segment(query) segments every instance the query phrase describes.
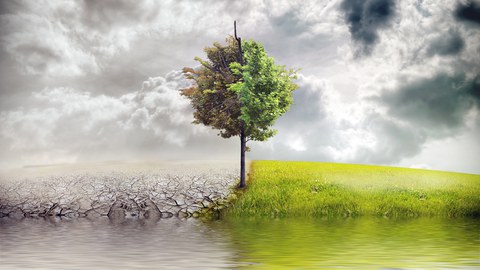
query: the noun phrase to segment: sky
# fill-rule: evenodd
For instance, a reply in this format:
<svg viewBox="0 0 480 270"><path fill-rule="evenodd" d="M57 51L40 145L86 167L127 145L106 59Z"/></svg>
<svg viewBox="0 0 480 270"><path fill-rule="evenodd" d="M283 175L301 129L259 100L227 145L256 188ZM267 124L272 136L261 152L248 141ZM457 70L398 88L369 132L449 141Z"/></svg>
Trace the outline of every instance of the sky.
<svg viewBox="0 0 480 270"><path fill-rule="evenodd" d="M239 138L223 139L211 128L193 124L193 111L187 99L179 94L179 89L191 85L181 74L182 67L197 67L194 56L205 57L204 48L233 34L233 21L237 20L238 35L245 40L252 39L263 43L266 51L279 64L299 70L293 106L274 124L279 133L267 142L252 142L247 159L299 160L386 165L474 173L480 174L480 3L476 0L366 0L298 1L258 0L224 1L220 0L130 1L125 0L83 1L28 1L0 1L0 150L0 167L15 167L36 164L66 163L117 160L137 161L150 160L239 159Z"/></svg>

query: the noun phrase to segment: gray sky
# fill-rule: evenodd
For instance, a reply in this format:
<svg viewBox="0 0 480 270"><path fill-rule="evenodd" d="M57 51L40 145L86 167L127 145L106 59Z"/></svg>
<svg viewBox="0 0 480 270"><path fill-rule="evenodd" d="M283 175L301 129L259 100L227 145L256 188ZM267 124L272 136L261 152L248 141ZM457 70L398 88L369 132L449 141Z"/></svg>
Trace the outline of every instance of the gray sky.
<svg viewBox="0 0 480 270"><path fill-rule="evenodd" d="M378 164L480 173L480 25L480 3L476 1L427 0L251 1L112 1L25 1L0 1L0 166L7 167L34 164L115 160L176 159L236 159L239 155L239 139L222 139L210 128L192 124L192 111L187 100L179 95L178 89L188 85L180 71L185 66L196 66L194 56L204 57L203 48L233 33L233 20L237 20L239 35L244 39L254 39L263 43L267 52L280 64L301 69L291 110L277 121L278 135L267 142L251 144L250 159L276 159Z"/></svg>

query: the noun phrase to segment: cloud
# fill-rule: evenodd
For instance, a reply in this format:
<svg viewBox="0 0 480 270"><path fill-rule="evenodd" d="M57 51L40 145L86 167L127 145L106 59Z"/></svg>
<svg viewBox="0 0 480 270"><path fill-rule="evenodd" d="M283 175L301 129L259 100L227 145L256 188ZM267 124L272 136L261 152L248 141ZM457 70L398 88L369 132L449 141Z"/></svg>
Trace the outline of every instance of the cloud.
<svg viewBox="0 0 480 270"><path fill-rule="evenodd" d="M480 24L480 6L477 2L470 0L467 1L463 3L459 1L454 11L454 15L457 20L471 22L476 24Z"/></svg>
<svg viewBox="0 0 480 270"><path fill-rule="evenodd" d="M458 31L449 31L446 35L444 34L436 39L432 41L427 50L427 54L431 56L436 55L444 56L449 55L455 55L459 53L463 50L465 46L465 42Z"/></svg>
<svg viewBox="0 0 480 270"><path fill-rule="evenodd" d="M468 92L473 97L478 100L476 101L479 102L480 102L480 75L477 75L472 81L471 87Z"/></svg>
<svg viewBox="0 0 480 270"><path fill-rule="evenodd" d="M378 164L395 164L406 158L417 155L420 151L427 138L420 129L418 130L405 123L385 116L377 111L371 111L365 115L361 123L356 127L372 138L371 145L360 145L356 150L355 155L352 159L355 163Z"/></svg>
<svg viewBox="0 0 480 270"><path fill-rule="evenodd" d="M480 125L479 110L474 105L478 98L474 94L478 89L478 78L469 79L462 75L438 74L434 76L398 84L395 88L382 90L375 98L366 95L352 103L342 99L337 90L326 81L312 76L300 75L297 83L300 87L294 94L294 104L288 112L276 121L275 126L279 133L267 143L253 143L251 157L255 159L282 159L324 161L371 164L397 164L403 160L412 158L422 153L424 146L436 141L460 135L475 127Z"/></svg>
<svg viewBox="0 0 480 270"><path fill-rule="evenodd" d="M320 161L332 161L343 162L358 161L358 152L360 148L373 146L374 136L359 125L365 117L364 106L359 103L351 104L342 101L338 91L326 80L311 76L300 75L297 82L299 89L294 92L294 103L289 111L277 120L275 126L278 130L278 134L267 143L253 143L251 157L257 159L269 158Z"/></svg>
<svg viewBox="0 0 480 270"><path fill-rule="evenodd" d="M114 159L140 160L144 158L154 158L173 159L177 158L190 159L202 157L205 151L209 151L208 158L228 156L230 143L218 137L214 131L202 126L192 124L192 111L189 101L180 95L178 89L189 85L180 71L172 71L164 77L151 78L144 82L141 90L124 95L118 98L104 95L95 95L70 88L47 88L32 95L35 106L27 109L21 108L0 113L0 124L2 128L0 132L2 154L0 163L4 164L17 163L24 164L48 163L54 161L62 161Z"/></svg>
<svg viewBox="0 0 480 270"><path fill-rule="evenodd" d="M403 160L398 166L418 167L417 164L421 164L429 169L436 169L440 168L443 170L465 172L479 174L480 172L478 165L480 149L480 143L478 143L478 136L480 133L480 125L479 125L456 136L438 140L428 141L422 145L422 151L417 155Z"/></svg>
<svg viewBox="0 0 480 270"><path fill-rule="evenodd" d="M385 90L378 96L374 98L366 98L364 102L373 102L370 106L379 105L379 107L364 114L363 120L357 127L365 130L374 136L374 142L372 147L359 148L356 158L369 163L401 163L405 166L404 160L410 160L414 163L418 163L414 157L422 155L425 145L431 145L437 141L446 139L465 134L472 134L470 130L478 130L480 123L479 107L475 105L477 98L472 94L478 87L477 78L469 79L461 74L454 75L438 74L434 76L398 84L397 88ZM478 170L462 168L463 171L478 172ZM442 166L446 169L452 170L451 166ZM422 163L427 162L422 158Z"/></svg>
<svg viewBox="0 0 480 270"><path fill-rule="evenodd" d="M109 68L108 64L114 58L121 58L121 53L144 54L145 51L131 52L133 46L142 45L146 42L155 42L156 48L161 48L161 40L173 34L182 34L190 32L196 26L190 20L175 27L175 15L171 11L180 5L173 3L162 4L157 1L87 1L75 2L63 1L41 1L4 4L4 13L0 14L1 32L0 47L16 61L17 67L23 74L55 78L64 77L71 79L78 77L95 75Z"/></svg>
<svg viewBox="0 0 480 270"><path fill-rule="evenodd" d="M352 149L351 154L344 157L348 162L378 164L396 164L421 154L425 145L429 145L433 142L465 134L480 127L480 109L477 98L474 93L478 90L478 77L469 78L462 74L450 75L441 73L433 76L402 82L402 78L397 78L400 82L394 87L390 89L385 89L374 98L366 96L359 100L357 104L348 105L362 107L356 114L359 120L347 122L347 125L336 125L332 127L340 138L352 139L356 137L342 134L346 130L352 130L352 134L356 134L365 138L361 144L356 144ZM345 115L342 119L347 119L350 117ZM331 145L335 147L335 141Z"/></svg>
<svg viewBox="0 0 480 270"><path fill-rule="evenodd" d="M428 17L432 16L431 12L424 8L423 5L423 0L417 0L414 5L415 5L416 10L424 17Z"/></svg>
<svg viewBox="0 0 480 270"><path fill-rule="evenodd" d="M189 85L178 70L161 77L147 79L140 90L117 97L98 95L69 88L47 88L32 95L32 106L0 113L0 146L3 150L0 156L0 165L17 165L114 159L140 160L149 159L175 159L222 158L233 159L237 157L238 141L234 139L226 140L217 136L215 131L207 127L192 124L192 110L188 100L179 95L178 89ZM362 98L353 103L346 102L337 90L326 80L300 74L297 83L300 87L294 94L294 103L289 111L276 121L277 135L266 143L254 142L250 144L252 151L247 156L252 159L279 159L325 161L373 164L394 164L421 153L423 146L433 140L447 138L460 133L471 120L469 115L478 97L478 81L460 76L441 75L409 83L400 84L398 88L383 92L377 98Z"/></svg>
<svg viewBox="0 0 480 270"><path fill-rule="evenodd" d="M18 69L24 74L34 75L57 76L76 76L85 74L87 70L93 72L99 71L99 66L93 54L81 47L73 38L78 33L69 28L62 19L55 19L55 10L59 8L63 5L57 2L49 1L45 3L37 2L22 2L15 4L11 4L16 8L11 8L9 4L5 10L13 10L0 15L1 29L2 33L0 41L0 46L3 51L10 55L16 61ZM66 9L71 8L67 3L64 3ZM17 12L21 10L24 12Z"/></svg>
<svg viewBox="0 0 480 270"><path fill-rule="evenodd" d="M0 146L0 162L20 159L22 164L51 160L65 161L103 159L238 157L238 141L218 138L214 130L190 124L192 112L187 102L173 90L184 83L174 70L195 65L194 56L203 56L202 49L232 33L233 20L237 20L240 36L244 39L252 38L263 43L267 51L279 64L302 69L298 82L301 88L294 93L295 102L290 111L277 120L278 135L268 142L252 144L250 158L288 159L405 165L404 160L412 160L412 164L427 164L432 168L442 169L445 164L430 158L423 151L437 141L450 140L450 149L454 148L455 138L470 134L468 138L478 137L478 129L472 128L478 119L480 60L477 23L453 15L460 10L475 10L479 2L442 0L434 1L410 0L320 1L255 1L184 0L178 1L40 1L0 1L0 132L3 139ZM152 74L156 75L142 87L141 83ZM464 145L480 143L470 139L465 141ZM456 90L450 87L451 82L461 88ZM415 160L416 155L422 156L422 160ZM357 57L366 54L370 57Z"/></svg>
<svg viewBox="0 0 480 270"><path fill-rule="evenodd" d="M438 136L443 137L447 134L456 133L458 129L464 126L467 114L473 108L474 102L474 89L478 88L478 84L476 79L468 79L462 74L455 75L439 74L431 78L422 79L407 84L401 85L399 89L393 92L384 92L380 98L381 102L386 106L388 114L422 129L429 133L434 137Z"/></svg>
<svg viewBox="0 0 480 270"><path fill-rule="evenodd" d="M252 142L250 157L254 159L275 159L279 158L297 160L327 160L329 154L319 148L328 146L331 134L330 125L327 118L328 116L326 104L329 97L328 85L326 81L310 76L305 76L300 74L296 83L300 88L293 93L294 101L289 110L275 122L275 127L278 131L277 135L265 143Z"/></svg>
<svg viewBox="0 0 480 270"><path fill-rule="evenodd" d="M82 11L82 18L85 24L92 29L100 30L103 32L108 32L112 30L112 28L120 26L127 26L133 24L137 25L154 21L162 8L160 2L144 0L135 2L123 0L119 1L108 0L102 1L86 0L82 2L83 13Z"/></svg>
<svg viewBox="0 0 480 270"><path fill-rule="evenodd" d="M29 21L32 25L46 24L46 28L36 27L27 27L19 29L7 35L2 36L1 43L3 50L15 59L21 72L25 74L33 75L46 74L44 75L71 76L83 75L87 69L95 73L99 68L94 56L84 51L76 46L72 46L71 42L63 35L58 33L60 30L50 23L40 18L36 18L25 16L16 16L14 17L2 18L0 21L6 24L20 24Z"/></svg>
<svg viewBox="0 0 480 270"><path fill-rule="evenodd" d="M70 87L96 93L119 95L131 92L148 74L164 74L173 69L178 69L194 63L193 57L202 54L202 48L215 41L221 41L232 31L233 21L240 11L245 15L262 8L257 5L246 5L239 2L234 5L235 10L231 10L230 2L166 1L108 1L2 1L0 8L0 53L3 59L8 59L9 75L16 77L16 88L23 90L24 94L29 94L33 89L18 84L31 78L41 85L51 87ZM253 13L250 18L242 20L242 28L251 29L264 17ZM1 87L0 95L7 91L6 87ZM7 80L0 75L1 82ZM1 96L2 100L9 98Z"/></svg>
<svg viewBox="0 0 480 270"><path fill-rule="evenodd" d="M344 18L345 22L349 27L352 39L360 44L362 53L369 54L372 50L378 39L378 31L389 26L395 14L395 0L344 0L341 4L340 8L344 13Z"/></svg>
<svg viewBox="0 0 480 270"><path fill-rule="evenodd" d="M296 36L301 35L309 31L312 27L312 23L307 22L303 20L298 16L295 10L290 10L283 14L278 16L274 16L270 17L270 23L277 29L283 32L289 36Z"/></svg>

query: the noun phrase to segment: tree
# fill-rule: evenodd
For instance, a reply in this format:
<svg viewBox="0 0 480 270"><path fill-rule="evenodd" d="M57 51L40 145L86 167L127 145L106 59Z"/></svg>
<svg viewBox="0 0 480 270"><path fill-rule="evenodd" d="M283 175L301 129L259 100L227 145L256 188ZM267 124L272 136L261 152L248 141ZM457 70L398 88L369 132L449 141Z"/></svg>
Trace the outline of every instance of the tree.
<svg viewBox="0 0 480 270"><path fill-rule="evenodd" d="M272 127L276 119L288 110L293 101L292 93L298 86L291 82L296 78L296 71L275 64L273 57L268 57L262 45L254 40L244 42L236 35L236 23L234 23L234 37L230 36L226 39L226 46L215 42L212 47L204 48L208 60L203 60L198 57L194 58L202 65L198 69L188 68L183 69L186 78L193 80L195 84L188 88L182 89L182 94L190 99L194 112L194 123L207 125L219 130L219 135L225 138L236 136L240 137L241 164L239 188L243 188L246 184L245 177L245 153L247 149L247 142L251 140L260 141L266 141L277 133Z"/></svg>

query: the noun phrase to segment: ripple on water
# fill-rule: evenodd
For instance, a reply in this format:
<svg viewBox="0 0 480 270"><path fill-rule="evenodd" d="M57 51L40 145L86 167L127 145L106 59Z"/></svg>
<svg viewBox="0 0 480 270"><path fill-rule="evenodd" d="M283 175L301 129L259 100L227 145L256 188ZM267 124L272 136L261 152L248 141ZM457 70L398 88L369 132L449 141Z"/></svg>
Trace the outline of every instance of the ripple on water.
<svg viewBox="0 0 480 270"><path fill-rule="evenodd" d="M118 224L104 217L91 220L84 218L70 220L50 219L26 219L20 220L0 219L0 250L3 269L23 269L27 268L58 269L226 269L381 269L480 269L479 254L479 220L424 218L392 220L381 218L320 219L243 219L207 221L173 218L149 222L139 219L128 219Z"/></svg>

